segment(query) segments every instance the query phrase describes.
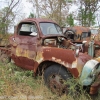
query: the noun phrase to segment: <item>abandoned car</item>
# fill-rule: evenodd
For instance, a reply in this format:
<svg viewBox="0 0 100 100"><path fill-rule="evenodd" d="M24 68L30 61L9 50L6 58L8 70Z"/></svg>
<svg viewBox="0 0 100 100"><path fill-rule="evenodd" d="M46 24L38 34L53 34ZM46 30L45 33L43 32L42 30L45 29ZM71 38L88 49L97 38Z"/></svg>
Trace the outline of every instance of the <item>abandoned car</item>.
<svg viewBox="0 0 100 100"><path fill-rule="evenodd" d="M64 29L64 33L63 33L66 38L71 40L75 45L75 43L78 44L83 44L81 43L85 42L83 46L83 52L82 50L83 53L87 52L87 54L90 50L91 52L92 53L88 55L91 55L93 57L99 57L100 55L100 43L98 39L97 41L97 33L96 35L92 35L91 30L89 27L75 26L74 27L62 28Z"/></svg>

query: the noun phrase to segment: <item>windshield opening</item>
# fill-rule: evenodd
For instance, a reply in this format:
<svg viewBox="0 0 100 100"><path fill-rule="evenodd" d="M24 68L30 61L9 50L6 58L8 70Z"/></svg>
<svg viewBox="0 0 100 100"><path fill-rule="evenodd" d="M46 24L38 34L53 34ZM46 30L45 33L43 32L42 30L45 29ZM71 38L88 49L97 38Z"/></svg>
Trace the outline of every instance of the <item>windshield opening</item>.
<svg viewBox="0 0 100 100"><path fill-rule="evenodd" d="M42 22L44 23L40 23L40 27L42 32L44 35L57 34L62 34L61 28L56 24L52 23L46 23Z"/></svg>

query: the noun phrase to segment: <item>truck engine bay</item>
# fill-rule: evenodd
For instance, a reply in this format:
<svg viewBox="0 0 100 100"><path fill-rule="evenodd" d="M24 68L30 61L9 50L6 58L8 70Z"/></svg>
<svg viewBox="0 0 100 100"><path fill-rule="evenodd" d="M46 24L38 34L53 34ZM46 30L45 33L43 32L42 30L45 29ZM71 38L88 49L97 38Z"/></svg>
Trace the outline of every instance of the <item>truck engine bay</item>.
<svg viewBox="0 0 100 100"><path fill-rule="evenodd" d="M80 44L76 43L74 43L69 39L68 41L65 37L59 36L57 37L51 37L43 39L43 41L42 45L46 46L55 47L66 49L69 49L74 50L78 48L82 49L84 48L82 48L83 44L84 43L78 43Z"/></svg>

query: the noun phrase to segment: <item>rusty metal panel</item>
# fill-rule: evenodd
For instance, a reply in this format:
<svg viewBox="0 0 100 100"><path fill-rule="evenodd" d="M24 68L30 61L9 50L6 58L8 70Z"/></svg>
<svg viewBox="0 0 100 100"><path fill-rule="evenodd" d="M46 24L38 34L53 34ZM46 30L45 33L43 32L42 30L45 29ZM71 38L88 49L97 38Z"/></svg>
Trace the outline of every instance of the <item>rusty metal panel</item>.
<svg viewBox="0 0 100 100"><path fill-rule="evenodd" d="M76 30L76 34L82 34L82 32L90 32L90 29L86 27L78 26L74 26L72 29Z"/></svg>
<svg viewBox="0 0 100 100"><path fill-rule="evenodd" d="M72 50L68 50L59 48L53 48L47 47L49 48L44 48L43 51L43 55L44 59L47 59L52 58L52 60L58 60L56 61L58 62L62 61L66 62L66 61L71 64L75 59L75 57ZM55 59L53 59L54 57ZM56 59L56 58L57 58L58 59Z"/></svg>

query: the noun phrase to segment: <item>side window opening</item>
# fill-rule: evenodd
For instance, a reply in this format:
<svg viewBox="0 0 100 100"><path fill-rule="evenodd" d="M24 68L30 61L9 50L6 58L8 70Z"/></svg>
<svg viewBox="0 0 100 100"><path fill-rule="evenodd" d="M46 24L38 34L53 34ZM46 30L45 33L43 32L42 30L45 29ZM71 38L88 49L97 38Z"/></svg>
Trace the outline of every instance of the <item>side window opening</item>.
<svg viewBox="0 0 100 100"><path fill-rule="evenodd" d="M36 32L37 34L37 29L35 24L31 23L22 23L19 30L19 35L30 36L30 35L32 32Z"/></svg>

